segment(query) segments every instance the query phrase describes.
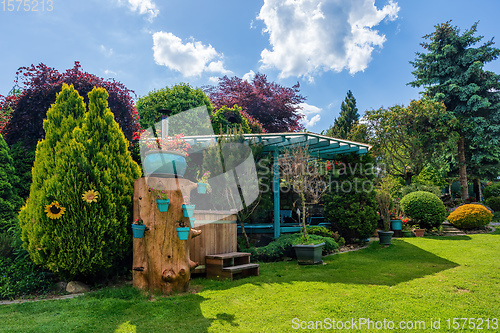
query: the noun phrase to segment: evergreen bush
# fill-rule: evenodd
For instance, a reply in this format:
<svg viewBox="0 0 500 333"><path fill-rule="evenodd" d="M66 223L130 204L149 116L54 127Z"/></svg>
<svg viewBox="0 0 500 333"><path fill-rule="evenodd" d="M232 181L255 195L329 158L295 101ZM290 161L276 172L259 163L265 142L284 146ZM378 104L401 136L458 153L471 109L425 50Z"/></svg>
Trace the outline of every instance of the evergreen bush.
<svg viewBox="0 0 500 333"><path fill-rule="evenodd" d="M442 192L438 186L433 185L429 185L417 183L413 183L413 184L405 186L401 189L402 198L403 197L411 193L419 191L423 191L431 193L435 195L439 198L441 196Z"/></svg>
<svg viewBox="0 0 500 333"><path fill-rule="evenodd" d="M500 197L500 182L495 182L497 183L494 183L485 187L483 195L485 200L491 197Z"/></svg>
<svg viewBox="0 0 500 333"><path fill-rule="evenodd" d="M500 211L500 196L496 196L494 197L490 197L487 199L485 201L486 206L490 207L493 211Z"/></svg>
<svg viewBox="0 0 500 333"><path fill-rule="evenodd" d="M478 204L467 204L460 206L456 209L449 215L447 219L451 223L456 227L462 229L469 229L481 227L486 225L492 221L493 215L487 208L482 205Z"/></svg>
<svg viewBox="0 0 500 333"><path fill-rule="evenodd" d="M442 201L435 195L429 192L423 191L418 191L407 194L400 202L400 206L405 215L409 217L422 228L429 229L440 226L445 219L446 215L446 209Z"/></svg>
<svg viewBox="0 0 500 333"><path fill-rule="evenodd" d="M109 108L107 102L108 94L104 88L95 88L88 94L89 102L87 111L83 99L72 86L63 85L63 89L57 96L56 101L47 112L47 118L44 122L45 138L37 145L30 196L20 215L23 244L34 262L57 273L64 278L91 277L106 274L130 246L131 238L126 230L132 219L131 214L134 180L140 176L141 172L137 164L132 160L125 137Z"/></svg>
<svg viewBox="0 0 500 333"><path fill-rule="evenodd" d="M0 210L0 233L5 231L12 226L19 210L23 203L22 199L18 196L14 186L19 181L15 173L15 170L13 166L13 160L10 154L8 147L1 134L0 136Z"/></svg>

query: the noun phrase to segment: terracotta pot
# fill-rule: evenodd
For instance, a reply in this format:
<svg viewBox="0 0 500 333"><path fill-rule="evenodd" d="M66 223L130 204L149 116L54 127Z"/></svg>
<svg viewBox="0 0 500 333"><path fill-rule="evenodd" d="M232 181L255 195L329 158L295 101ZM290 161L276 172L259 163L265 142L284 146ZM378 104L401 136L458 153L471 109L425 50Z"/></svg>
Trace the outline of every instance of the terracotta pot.
<svg viewBox="0 0 500 333"><path fill-rule="evenodd" d="M414 229L413 231L416 237L423 237L424 235L425 229Z"/></svg>

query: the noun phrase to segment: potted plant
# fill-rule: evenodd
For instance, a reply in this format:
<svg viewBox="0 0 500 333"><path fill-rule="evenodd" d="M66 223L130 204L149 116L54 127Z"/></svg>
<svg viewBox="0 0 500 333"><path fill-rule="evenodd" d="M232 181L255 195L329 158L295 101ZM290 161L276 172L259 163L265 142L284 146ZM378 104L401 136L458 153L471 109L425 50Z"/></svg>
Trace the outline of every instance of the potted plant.
<svg viewBox="0 0 500 333"><path fill-rule="evenodd" d="M210 194L211 190L210 186L208 183L208 178L209 180L211 174L210 171L205 171L201 177L199 177L199 175L200 171L198 169L197 176L197 189L198 193L203 194L207 193L207 189Z"/></svg>
<svg viewBox="0 0 500 333"><path fill-rule="evenodd" d="M412 231L411 227L409 223L409 219L405 217L403 218L402 219L402 232L404 237L411 237L412 233Z"/></svg>
<svg viewBox="0 0 500 333"><path fill-rule="evenodd" d="M399 203L396 202L395 207L394 209L390 210L390 215L391 229L394 231L402 230L402 224L401 212L399 208Z"/></svg>
<svg viewBox="0 0 500 333"><path fill-rule="evenodd" d="M188 218L190 219L190 224L191 228L195 228L194 227L195 218L193 217Z"/></svg>
<svg viewBox="0 0 500 333"><path fill-rule="evenodd" d="M379 207L379 212L384 224L384 230L378 230L380 245L392 245L391 241L394 231L390 231L390 209L392 201L390 194L387 190L382 187L382 189L378 189L376 195L376 199L378 203Z"/></svg>
<svg viewBox="0 0 500 333"><path fill-rule="evenodd" d="M169 208L169 205L170 199L168 198L167 191L165 190L150 189L150 190L153 194L155 198L157 203L158 209L161 212L167 212Z"/></svg>
<svg viewBox="0 0 500 333"><path fill-rule="evenodd" d="M193 205L189 204L190 200L190 197L188 196L184 196L184 204L182 205L183 213L184 217L193 217L195 206L196 205Z"/></svg>
<svg viewBox="0 0 500 333"><path fill-rule="evenodd" d="M178 234L179 240L188 240L190 228L186 226L185 222L181 220L178 220L177 222L178 226L176 229L176 230Z"/></svg>
<svg viewBox="0 0 500 333"><path fill-rule="evenodd" d="M319 202L320 197L327 191L328 186L321 187L316 184L324 183L326 176L322 170L323 168L308 154L307 147L297 146L286 150L279 160L279 164L281 179L281 186L289 186L293 191L297 193L302 210L302 215L300 213L302 237L293 245L299 264L318 264L322 262L321 257L324 242L315 242L308 238L306 225L307 213L306 203L313 204Z"/></svg>
<svg viewBox="0 0 500 333"><path fill-rule="evenodd" d="M414 233L416 237L423 237L425 232L425 229L421 229L419 225L417 224L413 226L413 233Z"/></svg>
<svg viewBox="0 0 500 333"><path fill-rule="evenodd" d="M146 229L146 227L143 223L143 221L141 218L137 218L132 225L132 230L134 239L135 238L143 238L144 233Z"/></svg>

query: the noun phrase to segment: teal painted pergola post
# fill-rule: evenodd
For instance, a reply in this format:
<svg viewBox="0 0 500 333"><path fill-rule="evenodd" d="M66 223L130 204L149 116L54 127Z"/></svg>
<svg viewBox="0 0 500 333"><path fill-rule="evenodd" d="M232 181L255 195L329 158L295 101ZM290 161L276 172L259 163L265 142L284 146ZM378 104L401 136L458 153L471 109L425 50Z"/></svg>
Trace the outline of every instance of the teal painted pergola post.
<svg viewBox="0 0 500 333"><path fill-rule="evenodd" d="M274 211L274 238L278 238L280 235L280 189L279 172L278 149L273 150L273 177Z"/></svg>

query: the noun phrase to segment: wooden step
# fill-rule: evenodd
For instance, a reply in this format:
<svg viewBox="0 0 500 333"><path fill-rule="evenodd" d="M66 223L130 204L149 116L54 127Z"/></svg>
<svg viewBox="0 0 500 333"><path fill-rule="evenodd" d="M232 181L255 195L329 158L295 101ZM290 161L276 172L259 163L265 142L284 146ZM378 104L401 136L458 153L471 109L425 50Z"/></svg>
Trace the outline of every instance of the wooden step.
<svg viewBox="0 0 500 333"><path fill-rule="evenodd" d="M229 271L233 273L233 274L241 272L244 270L255 268L259 268L260 265L259 264L251 263L249 264L245 264L236 266L226 267L225 267L221 270L225 271Z"/></svg>
<svg viewBox="0 0 500 333"><path fill-rule="evenodd" d="M259 276L259 264L254 264L250 263L250 253L240 252L232 252L230 253L207 255L205 260L206 264L206 274L207 278L225 279L227 278L233 280L234 274L240 274L243 276Z"/></svg>
<svg viewBox="0 0 500 333"><path fill-rule="evenodd" d="M231 252L229 253L219 254L207 255L206 258L217 259L238 258L236 257L250 257L251 254L250 253L240 252Z"/></svg>

